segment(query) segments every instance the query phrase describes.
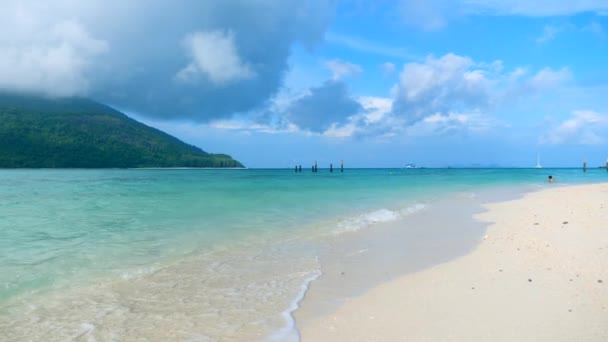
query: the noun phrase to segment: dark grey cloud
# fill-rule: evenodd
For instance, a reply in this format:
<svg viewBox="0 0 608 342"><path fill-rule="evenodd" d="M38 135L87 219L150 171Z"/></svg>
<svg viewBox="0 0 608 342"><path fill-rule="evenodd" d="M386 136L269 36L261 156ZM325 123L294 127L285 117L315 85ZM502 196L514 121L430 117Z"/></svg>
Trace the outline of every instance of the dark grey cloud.
<svg viewBox="0 0 608 342"><path fill-rule="evenodd" d="M350 96L347 85L341 81L337 81L329 80L320 86L309 89L309 93L290 104L286 111L285 116L288 120L298 126L299 128L316 132L323 132L331 127L332 123L340 124L344 123L347 118L360 112L363 108L360 103L356 101Z"/></svg>
<svg viewBox="0 0 608 342"><path fill-rule="evenodd" d="M55 96L86 95L133 112L163 118L183 118L205 121L255 109L262 105L277 91L288 68L287 61L293 44L298 43L311 48L321 41L333 11L333 1L301 1L297 0L267 1L234 0L222 1L203 1L193 0L167 1L154 0L110 1L92 0L88 1L58 0L48 2L5 0L2 5L3 17L9 18L0 22L0 89L36 92Z"/></svg>

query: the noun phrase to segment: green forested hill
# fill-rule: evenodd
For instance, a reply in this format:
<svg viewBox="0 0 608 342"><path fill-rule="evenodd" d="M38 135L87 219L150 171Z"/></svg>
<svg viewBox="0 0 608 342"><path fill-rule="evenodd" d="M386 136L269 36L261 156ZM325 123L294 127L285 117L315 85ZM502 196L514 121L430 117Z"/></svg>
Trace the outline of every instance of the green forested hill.
<svg viewBox="0 0 608 342"><path fill-rule="evenodd" d="M91 100L80 98L54 99L9 94L0 94L0 168L90 168L157 167L243 167L239 162L224 154L210 154L161 131L145 125L109 107Z"/></svg>

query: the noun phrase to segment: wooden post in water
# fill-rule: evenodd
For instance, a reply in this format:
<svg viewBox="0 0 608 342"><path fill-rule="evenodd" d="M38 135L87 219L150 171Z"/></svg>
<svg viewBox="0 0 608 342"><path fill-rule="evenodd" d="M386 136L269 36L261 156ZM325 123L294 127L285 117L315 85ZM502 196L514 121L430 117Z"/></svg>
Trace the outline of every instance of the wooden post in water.
<svg viewBox="0 0 608 342"><path fill-rule="evenodd" d="M299 170L300 174L302 171L302 167L303 166L299 165Z"/></svg>
<svg viewBox="0 0 608 342"><path fill-rule="evenodd" d="M317 162L315 159L314 168L314 172L317 173L318 171L318 167Z"/></svg>
<svg viewBox="0 0 608 342"><path fill-rule="evenodd" d="M587 164L586 160L584 160L583 165L583 172L586 172L587 168Z"/></svg>
<svg viewBox="0 0 608 342"><path fill-rule="evenodd" d="M298 171L298 167L296 164L294 171L297 173Z"/></svg>
<svg viewBox="0 0 608 342"><path fill-rule="evenodd" d="M343 172L344 172L344 163L342 159L341 162L341 166L340 171Z"/></svg>
<svg viewBox="0 0 608 342"><path fill-rule="evenodd" d="M330 163L330 172L333 173L333 163Z"/></svg>

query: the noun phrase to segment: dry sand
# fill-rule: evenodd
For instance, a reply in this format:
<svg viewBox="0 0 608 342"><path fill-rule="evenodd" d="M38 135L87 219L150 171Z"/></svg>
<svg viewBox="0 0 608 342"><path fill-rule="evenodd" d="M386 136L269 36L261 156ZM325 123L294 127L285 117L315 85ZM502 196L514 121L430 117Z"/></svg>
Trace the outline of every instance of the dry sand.
<svg viewBox="0 0 608 342"><path fill-rule="evenodd" d="M488 211L476 216L479 220L491 222L486 235L478 248L468 255L417 273L410 274L379 286L359 297L350 299L333 313L307 321L300 325L302 341L608 341L608 184L592 184L588 185L556 187L528 194L521 199L486 205Z"/></svg>

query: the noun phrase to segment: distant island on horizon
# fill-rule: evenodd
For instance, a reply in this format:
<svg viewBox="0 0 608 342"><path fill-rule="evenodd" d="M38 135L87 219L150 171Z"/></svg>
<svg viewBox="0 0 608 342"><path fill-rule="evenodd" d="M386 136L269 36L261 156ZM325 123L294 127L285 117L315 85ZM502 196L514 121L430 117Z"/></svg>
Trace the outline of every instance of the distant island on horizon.
<svg viewBox="0 0 608 342"><path fill-rule="evenodd" d="M40 96L6 93L0 93L0 168L175 168L179 167L202 168L244 168L242 164L226 154L214 154L208 153L197 147L186 143L160 130L147 126L108 106L86 98L77 97L63 98L47 98Z"/></svg>

